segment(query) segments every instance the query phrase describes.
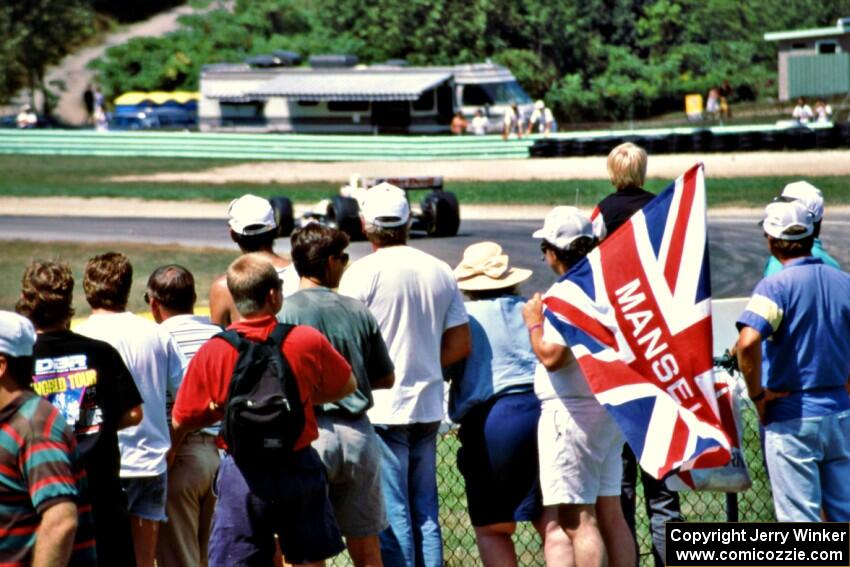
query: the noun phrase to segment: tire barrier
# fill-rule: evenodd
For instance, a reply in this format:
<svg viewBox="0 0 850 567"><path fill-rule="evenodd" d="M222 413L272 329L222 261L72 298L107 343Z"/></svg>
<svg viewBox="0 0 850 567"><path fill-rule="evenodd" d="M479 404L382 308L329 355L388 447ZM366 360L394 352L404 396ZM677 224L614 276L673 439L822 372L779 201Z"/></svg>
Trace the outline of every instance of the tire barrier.
<svg viewBox="0 0 850 567"><path fill-rule="evenodd" d="M530 149L531 157L569 157L606 155L617 145L624 142L633 142L645 148L649 154L734 152L826 149L850 147L850 123L835 124L789 125L764 125L692 129L676 128L665 131L658 130L610 132L590 132L557 134L545 139L538 139Z"/></svg>

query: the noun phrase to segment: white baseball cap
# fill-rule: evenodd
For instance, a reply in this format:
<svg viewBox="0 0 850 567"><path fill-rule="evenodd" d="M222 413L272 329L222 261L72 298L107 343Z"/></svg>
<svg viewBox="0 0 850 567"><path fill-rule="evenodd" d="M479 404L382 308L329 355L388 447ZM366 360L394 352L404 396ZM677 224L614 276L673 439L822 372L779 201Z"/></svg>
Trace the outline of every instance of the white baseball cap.
<svg viewBox="0 0 850 567"><path fill-rule="evenodd" d="M543 239L559 249L566 250L577 239L583 237L593 238L594 234L591 222L578 208L570 206L557 206L546 215L543 227L533 233L532 237Z"/></svg>
<svg viewBox="0 0 850 567"><path fill-rule="evenodd" d="M800 240L811 235L814 229L814 218L811 212L799 201L775 201L766 206L764 217L760 224L768 235L778 239L791 241Z"/></svg>
<svg viewBox="0 0 850 567"><path fill-rule="evenodd" d="M0 354L5 354L14 357L25 357L32 356L33 350L33 346L36 340L36 333L33 324L26 318L18 314L7 311L0 311Z"/></svg>
<svg viewBox="0 0 850 567"><path fill-rule="evenodd" d="M798 181L789 184L784 187L781 196L785 198L793 199L801 202L812 214L815 222L821 221L823 217L824 207L824 200L821 190L808 182L804 181Z"/></svg>
<svg viewBox="0 0 850 567"><path fill-rule="evenodd" d="M535 108L539 110L541 110L545 108L545 103L542 101L544 100L537 100L534 105Z"/></svg>
<svg viewBox="0 0 850 567"><path fill-rule="evenodd" d="M365 191L362 204L362 213L365 221L375 226L386 228L394 228L406 225L410 218L410 208L405 191L387 182L383 182Z"/></svg>
<svg viewBox="0 0 850 567"><path fill-rule="evenodd" d="M265 233L277 227L273 208L268 200L251 194L247 194L230 202L228 207L229 225L233 231L240 235L249 236Z"/></svg>

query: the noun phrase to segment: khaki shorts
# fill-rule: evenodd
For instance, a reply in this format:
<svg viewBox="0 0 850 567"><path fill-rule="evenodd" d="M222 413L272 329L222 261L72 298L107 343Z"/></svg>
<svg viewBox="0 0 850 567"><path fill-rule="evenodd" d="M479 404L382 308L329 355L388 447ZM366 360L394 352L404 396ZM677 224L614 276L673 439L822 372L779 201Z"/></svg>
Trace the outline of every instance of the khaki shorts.
<svg viewBox="0 0 850 567"><path fill-rule="evenodd" d="M541 489L545 506L563 504L594 504L599 496L619 496L621 491L623 438L614 420L596 400L590 399L546 401L543 405L538 430Z"/></svg>
<svg viewBox="0 0 850 567"><path fill-rule="evenodd" d="M329 496L340 530L345 537L364 537L378 534L388 527L381 485L381 454L377 436L367 416L351 419L335 416L317 415L319 437L312 444L325 467L329 486Z"/></svg>

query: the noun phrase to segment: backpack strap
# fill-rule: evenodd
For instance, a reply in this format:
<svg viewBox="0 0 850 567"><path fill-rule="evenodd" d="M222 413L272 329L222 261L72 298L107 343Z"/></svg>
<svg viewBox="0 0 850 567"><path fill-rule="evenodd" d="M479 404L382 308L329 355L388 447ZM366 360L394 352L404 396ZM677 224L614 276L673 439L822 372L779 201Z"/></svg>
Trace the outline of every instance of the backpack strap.
<svg viewBox="0 0 850 567"><path fill-rule="evenodd" d="M275 344L280 347L294 327L294 325L281 323L277 323L277 324L266 340L267 344Z"/></svg>
<svg viewBox="0 0 850 567"><path fill-rule="evenodd" d="M248 339L241 335L236 331L231 329L216 334L211 338L219 338L230 344L237 352L237 360L232 373L230 383L228 389L227 399L229 400L232 396L239 379L244 373L244 367L250 365L252 356L245 356L245 353L253 349L257 343Z"/></svg>

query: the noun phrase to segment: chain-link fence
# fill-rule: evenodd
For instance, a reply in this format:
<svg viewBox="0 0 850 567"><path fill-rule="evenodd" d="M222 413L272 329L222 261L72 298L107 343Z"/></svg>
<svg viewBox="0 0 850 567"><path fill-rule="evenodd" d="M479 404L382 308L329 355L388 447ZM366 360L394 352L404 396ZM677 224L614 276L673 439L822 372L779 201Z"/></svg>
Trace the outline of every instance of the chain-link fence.
<svg viewBox="0 0 850 567"><path fill-rule="evenodd" d="M451 567L467 567L480 564L473 528L467 512L464 481L457 467L457 451L460 446L456 429L447 432L438 439L437 454L437 468L441 523L444 546L445 565ZM748 404L741 409L744 423L743 442L745 456L753 482L750 489L737 495L739 521L774 521L771 492L762 457L757 420L754 409ZM682 492L681 497L682 513L687 521L723 522L727 520L727 498L725 493L703 492ZM544 566L540 538L529 522L518 525L514 540L520 566ZM642 489L638 481L637 525L640 554L640 565L645 566L653 565L650 533L642 499ZM333 565L349 565L350 560L343 554L334 560Z"/></svg>

